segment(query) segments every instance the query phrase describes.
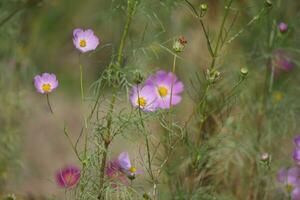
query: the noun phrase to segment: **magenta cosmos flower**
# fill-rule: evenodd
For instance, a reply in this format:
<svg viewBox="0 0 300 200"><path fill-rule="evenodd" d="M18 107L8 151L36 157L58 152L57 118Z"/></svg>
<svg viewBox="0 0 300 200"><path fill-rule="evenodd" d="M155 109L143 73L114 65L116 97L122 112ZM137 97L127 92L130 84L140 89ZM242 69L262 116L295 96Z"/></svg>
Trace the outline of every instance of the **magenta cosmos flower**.
<svg viewBox="0 0 300 200"><path fill-rule="evenodd" d="M95 50L99 44L99 39L98 37L94 35L94 33L91 29L85 30L83 30L79 28L73 30L73 42L75 46L80 52L84 53L90 51Z"/></svg>
<svg viewBox="0 0 300 200"><path fill-rule="evenodd" d="M74 166L70 166L60 170L57 174L56 177L58 185L63 188L69 188L76 185L79 181L80 177L80 169Z"/></svg>
<svg viewBox="0 0 300 200"><path fill-rule="evenodd" d="M180 93L184 91L184 86L182 82L177 79L176 75L171 72L159 71L154 75L149 77L146 81L146 85L152 86L155 90L155 94L156 94L158 106L163 109L171 108L170 107L171 105L175 105L179 103L180 103L181 99Z"/></svg>
<svg viewBox="0 0 300 200"><path fill-rule="evenodd" d="M132 89L130 97L131 103L133 107L142 109L144 111L148 112L152 112L156 110L158 106L158 105L154 88L151 86L144 86L138 85L140 86L134 86Z"/></svg>
<svg viewBox="0 0 300 200"><path fill-rule="evenodd" d="M296 163L300 165L300 135L299 135L294 138L294 142L296 146L296 147L293 152L292 155L293 158Z"/></svg>
<svg viewBox="0 0 300 200"><path fill-rule="evenodd" d="M280 32L283 33L285 33L288 29L288 25L286 23L282 22L280 23L279 23L278 27Z"/></svg>
<svg viewBox="0 0 300 200"><path fill-rule="evenodd" d="M294 67L294 63L293 63L291 58L284 50L278 49L280 50L276 50L273 54L273 58L271 62L271 65L268 66L272 67L273 66L275 71L275 75L279 75L282 72L287 72L291 71Z"/></svg>
<svg viewBox="0 0 300 200"><path fill-rule="evenodd" d="M300 198L300 181L299 183L300 172L299 168L293 167L294 168L287 169L283 168L279 170L277 178L279 182L285 186L285 191L290 195L293 200L299 200Z"/></svg>
<svg viewBox="0 0 300 200"><path fill-rule="evenodd" d="M141 174L142 172L142 170L137 170L135 166L132 165L130 160L128 152L123 152L119 155L118 160L118 162L122 171L131 179L134 179L137 174Z"/></svg>
<svg viewBox="0 0 300 200"><path fill-rule="evenodd" d="M41 75L36 75L34 78L34 84L36 88L37 92L44 94L47 94L51 92L57 88L58 86L58 80L56 78L55 74L44 73Z"/></svg>

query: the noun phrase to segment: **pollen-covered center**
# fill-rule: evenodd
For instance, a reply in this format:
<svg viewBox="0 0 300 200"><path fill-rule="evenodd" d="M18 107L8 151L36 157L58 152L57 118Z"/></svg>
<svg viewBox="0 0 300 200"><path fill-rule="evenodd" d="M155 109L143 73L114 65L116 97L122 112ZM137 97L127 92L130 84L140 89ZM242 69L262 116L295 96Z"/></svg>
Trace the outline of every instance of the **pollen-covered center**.
<svg viewBox="0 0 300 200"><path fill-rule="evenodd" d="M167 96L168 92L168 89L166 87L162 86L158 88L158 91L161 97L163 97Z"/></svg>
<svg viewBox="0 0 300 200"><path fill-rule="evenodd" d="M145 107L147 103L146 99L142 97L139 97L137 100L137 104L142 107Z"/></svg>
<svg viewBox="0 0 300 200"><path fill-rule="evenodd" d="M86 40L82 39L82 41L81 39L79 43L80 47L86 47L86 43L87 45Z"/></svg>
<svg viewBox="0 0 300 200"><path fill-rule="evenodd" d="M51 90L51 84L47 83L48 84L43 84L42 86L42 90L45 92L50 92Z"/></svg>
<svg viewBox="0 0 300 200"><path fill-rule="evenodd" d="M71 184L73 181L74 176L71 174L66 174L65 176L65 180L66 184Z"/></svg>
<svg viewBox="0 0 300 200"><path fill-rule="evenodd" d="M137 171L135 167L130 167L129 170L131 173L135 173Z"/></svg>

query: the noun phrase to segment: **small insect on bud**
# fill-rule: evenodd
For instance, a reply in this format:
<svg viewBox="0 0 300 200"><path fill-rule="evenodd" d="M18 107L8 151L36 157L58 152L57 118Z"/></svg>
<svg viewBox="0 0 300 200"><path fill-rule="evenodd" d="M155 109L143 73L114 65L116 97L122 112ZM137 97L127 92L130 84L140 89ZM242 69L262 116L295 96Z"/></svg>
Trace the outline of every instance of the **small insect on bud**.
<svg viewBox="0 0 300 200"><path fill-rule="evenodd" d="M245 67L244 67L240 69L240 72L241 76L243 79L246 78L247 74L248 76L248 69Z"/></svg>
<svg viewBox="0 0 300 200"><path fill-rule="evenodd" d="M272 1L270 0L266 0L265 3L266 7L271 7L272 5Z"/></svg>
<svg viewBox="0 0 300 200"><path fill-rule="evenodd" d="M185 47L187 43L187 40L182 36L179 37L179 38L174 41L173 46L173 50L177 53L183 52Z"/></svg>
<svg viewBox="0 0 300 200"><path fill-rule="evenodd" d="M208 83L213 84L220 78L220 74L221 74L218 70L214 69L210 70L211 69L207 69L206 74L206 79L210 82Z"/></svg>

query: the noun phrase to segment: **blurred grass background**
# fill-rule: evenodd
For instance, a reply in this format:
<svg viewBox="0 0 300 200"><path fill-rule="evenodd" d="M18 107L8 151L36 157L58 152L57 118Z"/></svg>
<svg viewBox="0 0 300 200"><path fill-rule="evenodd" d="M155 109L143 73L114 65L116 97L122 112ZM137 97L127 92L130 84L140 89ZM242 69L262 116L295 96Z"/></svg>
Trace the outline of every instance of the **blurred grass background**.
<svg viewBox="0 0 300 200"><path fill-rule="evenodd" d="M53 175L58 168L69 163L76 162L73 154L63 134L54 120L50 119L44 97L35 93L32 79L37 73L50 72L57 74L60 84L57 92L51 96L57 116L68 123L74 138L79 134L80 110L85 110L80 106L78 54L72 43L72 32L74 28L92 28L101 40L101 46L89 56L83 56L84 74L84 83L86 87L94 82L109 63L117 48L123 24L126 1L118 0L1 0L0 5L0 87L1 94L0 121L0 194L10 192L37 198L41 196L61 195L62 194L53 181ZM210 153L214 158L212 164L216 164L214 170L217 191L233 199L246 199L245 195L253 186L248 183L256 180L251 167L262 151L269 152L273 158L274 168L291 161L285 157L290 155L292 138L299 130L299 82L298 74L299 46L299 16L300 2L292 0L274 0L272 10L268 17L259 20L245 31L238 39L224 49L224 56L219 62L225 87L235 80L240 68L245 66L249 67L249 76L247 81L242 87L231 114L222 120L223 128L217 140L221 138L220 147ZM186 91L184 100L179 107L179 118L186 119L185 113L191 112L190 81L195 79L193 72L202 72L210 62L205 40L199 24L192 16L186 4L179 0L143 0L140 4L129 33L129 41L126 46L125 63L148 73L162 68L168 70L173 58L160 45L171 46L174 37L184 35L188 41L188 45L179 62L177 74L186 83ZM275 49L284 49L291 55L296 66L292 73L287 73L275 79L273 90L281 92L284 99L277 103L271 101L268 105L270 108L266 116L260 117L260 101L263 91L267 60ZM232 13L237 12L238 17L232 32L237 32L255 16L264 5L264 0L236 0ZM201 1L193 0L195 5L205 2L209 4L209 10L204 19L213 38L220 23L224 1L218 0ZM274 46L268 46L270 30L280 22L284 21L290 25L289 33L285 38L274 42ZM260 175L258 179L272 179L274 174ZM259 145L255 143L257 134L263 135ZM268 191L275 190L271 185ZM270 196L266 199L276 198Z"/></svg>

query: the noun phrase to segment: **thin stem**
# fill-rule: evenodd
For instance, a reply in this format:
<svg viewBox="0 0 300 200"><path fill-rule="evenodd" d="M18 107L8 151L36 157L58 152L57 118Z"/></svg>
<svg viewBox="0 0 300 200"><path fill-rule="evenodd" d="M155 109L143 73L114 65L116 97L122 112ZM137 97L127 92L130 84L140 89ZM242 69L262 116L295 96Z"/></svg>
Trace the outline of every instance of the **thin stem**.
<svg viewBox="0 0 300 200"><path fill-rule="evenodd" d="M98 199L102 199L103 197L104 185L104 181L107 158L108 150L109 150L109 146L111 142L112 129L113 117L113 113L114 107L116 100L116 93L114 89L113 95L111 101L110 107L107 116L107 124L106 129L107 127L106 135L103 136L104 150L102 154L102 157L100 165L101 166L100 171L99 188L99 192Z"/></svg>
<svg viewBox="0 0 300 200"><path fill-rule="evenodd" d="M216 59L218 54L220 43L221 45L221 41L223 34L225 23L228 16L231 5L233 2L233 0L230 0L228 4L226 5L225 10L224 16L221 24L220 30L218 35L217 42L215 48L213 52L213 56L214 54L210 68L212 68L212 70L215 66Z"/></svg>
<svg viewBox="0 0 300 200"><path fill-rule="evenodd" d="M80 71L80 83L81 97L81 101L83 104L84 100L84 95L83 80L83 68L81 63L79 63Z"/></svg>
<svg viewBox="0 0 300 200"><path fill-rule="evenodd" d="M127 16L125 26L122 35L119 48L118 50L117 61L117 65L120 67L122 64L123 52L125 44L126 39L128 34L129 29L133 16L134 15L137 3L137 1L128 0L127 3Z"/></svg>
<svg viewBox="0 0 300 200"><path fill-rule="evenodd" d="M53 115L54 113L50 103L49 94L46 94L47 103L50 110Z"/></svg>

